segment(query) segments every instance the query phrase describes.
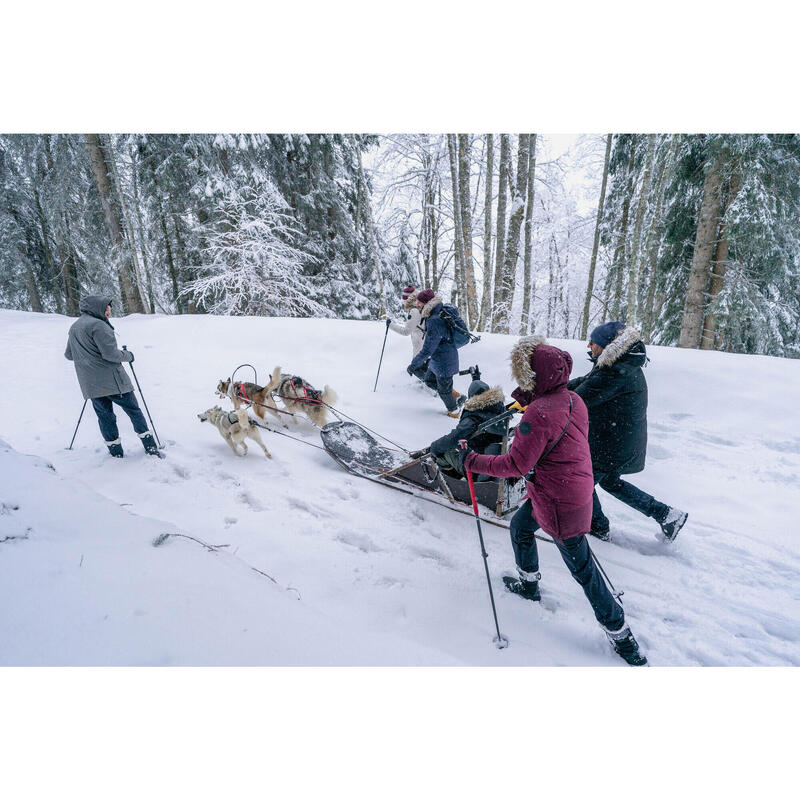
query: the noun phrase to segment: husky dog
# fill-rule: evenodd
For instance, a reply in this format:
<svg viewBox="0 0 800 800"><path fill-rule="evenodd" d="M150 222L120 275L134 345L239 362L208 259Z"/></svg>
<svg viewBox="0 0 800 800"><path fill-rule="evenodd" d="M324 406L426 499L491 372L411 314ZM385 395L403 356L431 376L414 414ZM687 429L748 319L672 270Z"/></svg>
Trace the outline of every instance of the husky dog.
<svg viewBox="0 0 800 800"><path fill-rule="evenodd" d="M272 380L264 387L248 382L231 382L230 378L218 382L216 392L221 397L231 399L235 409L252 405L255 415L266 422L266 412L268 412L281 422L284 428L288 427L281 417L286 415L281 414L272 395L276 390L278 384Z"/></svg>
<svg viewBox="0 0 800 800"><path fill-rule="evenodd" d="M201 422L210 421L217 429L236 455L247 456L248 449L244 439L249 437L258 443L268 459L272 457L261 439L258 427L248 417L246 409L240 408L230 412L223 411L218 405L198 415ZM243 452L239 453L236 445L241 445Z"/></svg>
<svg viewBox="0 0 800 800"><path fill-rule="evenodd" d="M338 400L338 395L327 384L322 391L316 389L300 377L289 375L282 375L280 366L276 366L272 373L269 385L277 387L273 391L275 397L281 397L287 410L292 413L303 412L316 426L323 427L328 421L328 410L327 405L331 405Z"/></svg>

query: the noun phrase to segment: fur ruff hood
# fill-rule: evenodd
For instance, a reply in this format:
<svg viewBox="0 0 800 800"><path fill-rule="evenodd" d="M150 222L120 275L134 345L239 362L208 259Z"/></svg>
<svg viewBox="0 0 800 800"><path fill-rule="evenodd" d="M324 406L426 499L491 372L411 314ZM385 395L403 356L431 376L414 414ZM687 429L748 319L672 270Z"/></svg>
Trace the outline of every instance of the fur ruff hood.
<svg viewBox="0 0 800 800"><path fill-rule="evenodd" d="M406 311L410 311L416 307L417 297L418 293L419 292L415 291L403 302L403 306Z"/></svg>
<svg viewBox="0 0 800 800"><path fill-rule="evenodd" d="M463 407L464 411L476 411L485 409L499 403L504 403L504 394L501 386L496 386L492 388L474 396L466 401Z"/></svg>
<svg viewBox="0 0 800 800"><path fill-rule="evenodd" d="M512 376L520 388L526 391L533 392L535 388L536 376L530 364L531 358L536 347L547 344L546 337L534 335L521 338L512 350L510 358Z"/></svg>
<svg viewBox="0 0 800 800"><path fill-rule="evenodd" d="M637 342L641 341L641 333L632 328L626 327L618 333L616 337L605 347L597 359L596 366L601 367L611 366L631 349Z"/></svg>
<svg viewBox="0 0 800 800"><path fill-rule="evenodd" d="M435 307L443 303L442 297L435 295L432 299L426 303L421 311L421 319L427 319L430 315Z"/></svg>

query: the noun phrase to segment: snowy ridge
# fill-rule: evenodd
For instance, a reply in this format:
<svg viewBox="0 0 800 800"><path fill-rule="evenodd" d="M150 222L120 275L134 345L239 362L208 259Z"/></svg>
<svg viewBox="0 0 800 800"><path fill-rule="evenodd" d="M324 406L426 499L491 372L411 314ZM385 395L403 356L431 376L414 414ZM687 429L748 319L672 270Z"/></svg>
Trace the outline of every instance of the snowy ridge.
<svg viewBox="0 0 800 800"><path fill-rule="evenodd" d="M146 458L124 415L119 422L126 458L117 462L106 455L90 408L86 411L73 451L65 451L82 403L72 367L62 356L69 318L3 311L0 315L0 367L24 386L48 385L48 392L3 393L0 459L0 602L13 611L0 620L1 664L361 664L618 665L584 598L551 546L540 544L543 601L538 607L502 592L500 577L514 568L507 532L484 526L501 629L512 646L499 652L491 644L493 626L474 523L469 518L349 475L318 448L262 433L274 458L235 458L214 429L200 425L195 415L216 402L214 387L240 363L256 364L261 379L275 363L315 384L333 386L345 413L410 448L421 447L453 427L439 403L404 373L412 351L407 339L389 335L377 393L371 393L385 325L341 320L135 316L114 320L119 340L136 353L136 370L162 440L168 443L165 462ZM591 544L615 584L623 590L628 620L653 665L800 665L800 552L794 515L800 504L800 428L787 386L800 383L800 362L653 347L646 372L650 393L648 466L632 482L691 513L674 546L657 540L657 525L601 493L612 527L612 542ZM507 364L514 337L488 335L460 352L463 367L478 362L488 383L513 388ZM573 354L576 376L588 370L582 342L550 340ZM291 434L318 446L319 432L305 421L291 420ZM175 535L156 548L152 542L165 533L183 534L223 549L214 551ZM466 377L455 379L459 392L469 384Z"/></svg>

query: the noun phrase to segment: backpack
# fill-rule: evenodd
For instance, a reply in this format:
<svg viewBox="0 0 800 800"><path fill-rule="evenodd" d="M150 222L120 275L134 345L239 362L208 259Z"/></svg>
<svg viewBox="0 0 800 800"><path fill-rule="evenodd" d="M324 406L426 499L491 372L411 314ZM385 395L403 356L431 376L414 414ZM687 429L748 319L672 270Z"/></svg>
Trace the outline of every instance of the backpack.
<svg viewBox="0 0 800 800"><path fill-rule="evenodd" d="M455 306L449 303L443 303L440 313L440 317L444 322L451 335L451 341L456 348L460 348L468 344L478 342L481 337L471 334Z"/></svg>

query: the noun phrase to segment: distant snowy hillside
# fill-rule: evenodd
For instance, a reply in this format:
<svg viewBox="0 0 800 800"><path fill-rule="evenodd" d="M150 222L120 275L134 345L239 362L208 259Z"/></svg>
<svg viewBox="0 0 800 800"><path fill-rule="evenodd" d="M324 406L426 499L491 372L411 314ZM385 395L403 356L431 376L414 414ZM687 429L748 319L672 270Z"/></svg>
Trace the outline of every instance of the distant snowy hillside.
<svg viewBox="0 0 800 800"><path fill-rule="evenodd" d="M540 544L543 602L535 606L503 592L500 576L514 567L507 532L484 526L501 629L512 645L502 652L492 646L493 625L474 522L464 516L346 474L321 448L318 433L310 424L290 422L289 433L305 443L263 432L272 460L253 447L246 458L236 458L212 427L197 420L197 413L221 402L213 389L241 363L255 364L262 380L276 366L337 391L342 411L408 447L421 447L452 427L439 402L405 374L411 343L390 332L377 392L372 392L384 330L382 323L315 319L134 316L113 320L119 340L136 353L135 367L167 456L162 462L145 456L124 415L118 415L126 459L108 457L91 410L87 409L72 452L66 449L83 403L72 366L62 355L71 318L0 310L0 362L5 388L0 401L0 577L0 665L341 664L624 665L611 651L584 598L551 545ZM689 522L672 546L658 539L658 525L602 494L612 526L612 543L590 543L615 584L623 589L627 616L652 665L800 665L800 420L797 409L800 361L652 347L646 375L650 392L648 465L633 481L660 499L690 511ZM514 337L487 335L461 352L462 366L479 363L485 381L512 390L507 358ZM583 342L552 340L572 353L576 375L588 370ZM470 379L462 376L455 384L463 392ZM222 548L213 551L186 536Z"/></svg>

